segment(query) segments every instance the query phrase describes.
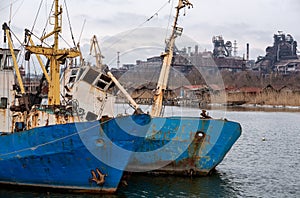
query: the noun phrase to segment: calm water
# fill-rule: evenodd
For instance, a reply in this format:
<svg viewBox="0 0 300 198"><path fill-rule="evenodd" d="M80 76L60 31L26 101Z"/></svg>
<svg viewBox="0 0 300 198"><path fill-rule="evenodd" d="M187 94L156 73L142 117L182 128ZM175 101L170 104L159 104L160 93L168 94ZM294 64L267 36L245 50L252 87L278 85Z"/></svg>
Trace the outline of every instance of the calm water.
<svg viewBox="0 0 300 198"><path fill-rule="evenodd" d="M242 124L243 132L240 138L233 147L223 161L217 168L217 172L211 176L198 178L168 177L138 176L131 176L127 187L121 187L116 195L104 197L300 197L300 112L279 112L245 111L231 111L211 110L209 114L216 118L225 117L230 120L238 121ZM46 193L0 189L0 197L100 197L95 195L83 195ZM182 109L170 108L165 111L169 114L199 115L199 111L195 109Z"/></svg>

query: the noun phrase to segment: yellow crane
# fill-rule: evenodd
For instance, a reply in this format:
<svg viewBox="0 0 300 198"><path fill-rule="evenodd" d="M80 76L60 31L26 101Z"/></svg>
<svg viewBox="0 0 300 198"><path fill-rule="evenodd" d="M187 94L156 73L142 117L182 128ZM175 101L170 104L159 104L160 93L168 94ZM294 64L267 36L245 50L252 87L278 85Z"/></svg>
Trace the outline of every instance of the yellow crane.
<svg viewBox="0 0 300 198"><path fill-rule="evenodd" d="M96 35L94 35L91 40L90 53L91 56L92 54L93 50L95 54L94 55L96 59L96 66L102 70L103 65L102 60L104 57L101 52L98 41Z"/></svg>
<svg viewBox="0 0 300 198"><path fill-rule="evenodd" d="M26 93L25 92L24 86L23 83L19 69L17 61L14 50L13 45L11 38L11 36L10 29L6 23L4 23L2 27L5 32L5 33L7 37L9 47L13 61L13 63L17 78L20 88L22 94Z"/></svg>
<svg viewBox="0 0 300 198"><path fill-rule="evenodd" d="M62 22L62 7L58 5L58 0L55 0L54 22L54 30L41 38L42 41L50 36L54 35L54 43L52 47L32 46L26 46L26 50L32 53L46 56L50 61L50 78L48 96L48 105L60 105L60 88L59 90L60 84L60 65L64 59L68 58L72 58L80 56L80 52L76 49L59 49L59 34L62 30L61 26Z"/></svg>
<svg viewBox="0 0 300 198"><path fill-rule="evenodd" d="M187 6L189 8L193 6L188 0L179 0L178 5L176 8L176 13L174 22L172 32L167 44L165 53L161 55L163 56L163 62L159 78L155 92L155 94L153 100L154 100L152 105L151 116L156 117L160 116L161 114L163 99L164 93L167 87L168 79L173 56L173 51L175 40L176 37L181 35L182 33L183 28L179 27L177 27L177 23L179 15L179 11Z"/></svg>

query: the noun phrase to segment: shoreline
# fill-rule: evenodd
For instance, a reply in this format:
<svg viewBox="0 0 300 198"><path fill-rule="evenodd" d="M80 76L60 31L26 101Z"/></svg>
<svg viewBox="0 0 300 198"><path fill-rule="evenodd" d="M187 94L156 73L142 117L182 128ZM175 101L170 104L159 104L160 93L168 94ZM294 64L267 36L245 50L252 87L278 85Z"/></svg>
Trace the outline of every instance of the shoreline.
<svg viewBox="0 0 300 198"><path fill-rule="evenodd" d="M295 106L275 105L268 105L252 104L232 105L225 104L219 103L210 103L212 104L208 104L205 106L201 106L199 107L195 105L165 105L170 107L175 106L179 108L181 107L185 108L189 108L202 110L221 110L240 111L256 111L275 112L300 112L300 106ZM149 109L150 104L138 104L142 106L147 106L148 111ZM122 105L127 105L129 104L125 103L118 103L118 102L115 104ZM128 106L127 111L130 109L130 107Z"/></svg>
<svg viewBox="0 0 300 198"><path fill-rule="evenodd" d="M264 111L269 112L273 111L278 112L300 112L300 106L279 105L269 105L251 104L234 105L230 106L232 105L223 104L213 103L212 104L208 104L209 109L225 109L241 111L243 110L252 111ZM201 109L204 107L198 107Z"/></svg>

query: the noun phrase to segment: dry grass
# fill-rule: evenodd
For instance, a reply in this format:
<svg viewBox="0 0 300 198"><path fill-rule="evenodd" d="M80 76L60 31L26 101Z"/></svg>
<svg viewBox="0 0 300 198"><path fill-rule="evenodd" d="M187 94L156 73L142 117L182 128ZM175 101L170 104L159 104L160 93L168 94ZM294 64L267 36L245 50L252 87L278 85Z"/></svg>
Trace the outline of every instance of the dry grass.
<svg viewBox="0 0 300 198"><path fill-rule="evenodd" d="M227 101L244 101L248 104L273 105L294 106L300 106L300 93L298 92L271 92L265 93L267 92L263 92L261 93L254 94L248 93L227 93Z"/></svg>

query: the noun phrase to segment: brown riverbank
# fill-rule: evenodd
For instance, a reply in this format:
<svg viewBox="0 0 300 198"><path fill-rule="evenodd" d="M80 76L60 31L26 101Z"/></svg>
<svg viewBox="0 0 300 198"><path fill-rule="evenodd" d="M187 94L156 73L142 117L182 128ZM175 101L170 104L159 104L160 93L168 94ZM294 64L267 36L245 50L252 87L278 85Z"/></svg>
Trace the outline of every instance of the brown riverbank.
<svg viewBox="0 0 300 198"><path fill-rule="evenodd" d="M278 74L279 73L264 74L254 71L246 71L234 73L226 71L222 71L214 78L221 78L223 83L218 85L206 85L206 88L192 91L203 104L212 103L227 103L227 105L240 105L244 104L255 105L288 106L300 106L300 73L295 72L288 75ZM200 85L204 83L199 80Z"/></svg>
<svg viewBox="0 0 300 198"><path fill-rule="evenodd" d="M273 73L268 75L253 71L244 71L235 73L226 71L211 73L208 71L204 71L200 74L195 71L183 76L171 72L171 77L169 81L169 88L165 95L168 104L174 104L178 103L190 106L204 106L212 103L232 105L243 105L241 104L257 105L300 106L300 73L296 73L285 75ZM152 79L154 71L150 71L145 72L128 72L121 79L126 88L134 99L141 104L151 104L155 87L156 87L155 79ZM205 81L202 76L206 76ZM217 80L219 84L214 84ZM146 81L148 83L142 83Z"/></svg>
<svg viewBox="0 0 300 198"><path fill-rule="evenodd" d="M274 88L270 85L262 89L251 87L245 87L242 89L238 89L229 91L221 93L217 93L211 92L209 97L205 97L208 99L205 103L224 103L224 101L229 105L241 105L245 104L260 105L284 106L300 106L300 92L292 90L285 86L278 90ZM224 100L224 96L226 97Z"/></svg>

